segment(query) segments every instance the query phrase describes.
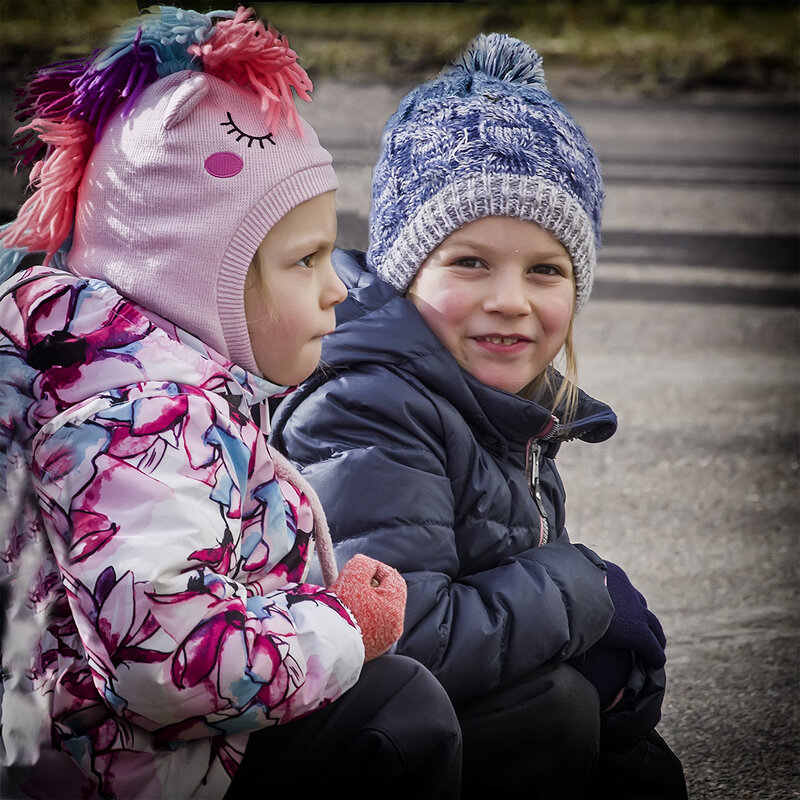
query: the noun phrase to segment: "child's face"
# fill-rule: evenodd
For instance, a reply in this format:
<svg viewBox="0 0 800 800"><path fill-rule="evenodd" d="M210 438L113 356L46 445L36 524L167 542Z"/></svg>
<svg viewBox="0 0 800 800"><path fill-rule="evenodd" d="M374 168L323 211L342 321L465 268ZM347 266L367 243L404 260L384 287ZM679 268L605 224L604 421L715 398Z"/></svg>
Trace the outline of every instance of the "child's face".
<svg viewBox="0 0 800 800"><path fill-rule="evenodd" d="M320 360L322 337L335 329L334 307L346 297L345 287L332 268L330 259L337 233L336 213L334 195L331 191L307 201L294 208L270 230L256 253L245 283L245 311L251 343L256 362L264 377L279 385L295 385L310 376Z"/></svg>
<svg viewBox="0 0 800 800"><path fill-rule="evenodd" d="M448 236L424 261L407 294L431 329L463 368L484 383L516 394L543 371L556 356L565 342L574 308L573 266L566 249L549 233L535 223L510 217L485 217L465 225Z"/></svg>

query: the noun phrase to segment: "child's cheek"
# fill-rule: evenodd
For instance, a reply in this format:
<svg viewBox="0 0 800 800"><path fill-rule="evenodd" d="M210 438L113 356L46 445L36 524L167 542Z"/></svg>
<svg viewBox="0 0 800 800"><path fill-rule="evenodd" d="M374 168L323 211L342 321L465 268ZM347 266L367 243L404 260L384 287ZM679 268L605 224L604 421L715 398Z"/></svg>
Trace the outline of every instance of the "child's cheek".
<svg viewBox="0 0 800 800"><path fill-rule="evenodd" d="M571 296L566 296L561 297L557 296L548 298L548 302L537 305L537 313L542 323L546 329L553 331L563 331L564 338L566 338L566 331L568 330L570 321L573 315L574 303Z"/></svg>
<svg viewBox="0 0 800 800"><path fill-rule="evenodd" d="M453 352L465 324L469 317L469 303L457 293L443 292L433 292L417 299L416 306L424 320L447 349Z"/></svg>
<svg viewBox="0 0 800 800"><path fill-rule="evenodd" d="M433 304L440 316L452 322L460 320L469 314L473 301L469 294L461 292L456 288L448 288L443 291L437 292L433 299Z"/></svg>
<svg viewBox="0 0 800 800"><path fill-rule="evenodd" d="M204 163L204 167L207 172L214 177L219 178L228 178L233 177L239 174L243 168L243 161L239 156L231 152L219 152L213 154L206 159Z"/></svg>

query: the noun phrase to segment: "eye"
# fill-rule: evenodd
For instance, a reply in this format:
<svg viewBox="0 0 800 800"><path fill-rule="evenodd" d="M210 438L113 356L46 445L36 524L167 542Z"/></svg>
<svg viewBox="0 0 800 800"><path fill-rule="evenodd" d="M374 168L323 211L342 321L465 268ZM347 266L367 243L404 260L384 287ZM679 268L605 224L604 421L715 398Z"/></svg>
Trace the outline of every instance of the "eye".
<svg viewBox="0 0 800 800"><path fill-rule="evenodd" d="M310 254L298 259L296 264L301 266L310 268L313 267L314 255L316 254Z"/></svg>
<svg viewBox="0 0 800 800"><path fill-rule="evenodd" d="M473 257L456 258L453 262L454 265L472 269L483 267L485 266L484 262L477 258Z"/></svg>
<svg viewBox="0 0 800 800"><path fill-rule="evenodd" d="M232 117L230 112L227 112L227 121L219 124L223 127L230 127L226 134L230 135L235 134L237 142L247 138L248 142L247 145L249 149L254 142L258 142L259 146L264 150L264 140L268 141L273 145L278 146L273 138L271 133L261 136L253 136L243 131L237 126Z"/></svg>
<svg viewBox="0 0 800 800"><path fill-rule="evenodd" d="M563 276L563 270L559 266L551 264L538 264L532 267L531 266L531 271L537 274L552 276Z"/></svg>

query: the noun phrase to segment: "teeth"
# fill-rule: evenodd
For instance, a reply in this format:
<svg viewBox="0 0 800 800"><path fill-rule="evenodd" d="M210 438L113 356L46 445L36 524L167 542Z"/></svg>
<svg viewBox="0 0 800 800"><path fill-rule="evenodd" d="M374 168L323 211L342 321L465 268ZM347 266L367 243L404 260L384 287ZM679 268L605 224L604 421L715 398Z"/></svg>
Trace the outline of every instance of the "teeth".
<svg viewBox="0 0 800 800"><path fill-rule="evenodd" d="M495 344L510 345L516 343L519 339L515 338L496 336L490 336L488 337L481 337L483 338L491 343Z"/></svg>

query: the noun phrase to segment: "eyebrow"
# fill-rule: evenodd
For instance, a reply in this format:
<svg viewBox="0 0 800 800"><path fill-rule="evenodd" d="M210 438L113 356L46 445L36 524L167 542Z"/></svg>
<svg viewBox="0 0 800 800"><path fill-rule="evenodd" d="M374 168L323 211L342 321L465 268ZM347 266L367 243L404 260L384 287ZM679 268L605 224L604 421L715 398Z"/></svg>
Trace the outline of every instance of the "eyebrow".
<svg viewBox="0 0 800 800"><path fill-rule="evenodd" d="M450 249L463 247L468 248L487 251L493 253L502 248L493 247L485 242L468 239L457 240L442 243L438 249L445 252ZM571 263L571 258L565 247L563 251L543 251L537 254L536 261L546 260L558 258L568 258Z"/></svg>
<svg viewBox="0 0 800 800"><path fill-rule="evenodd" d="M297 251L303 251L303 253L311 253L330 246L335 246L336 237L332 240L326 237L312 238L297 240L292 247L292 252Z"/></svg>

